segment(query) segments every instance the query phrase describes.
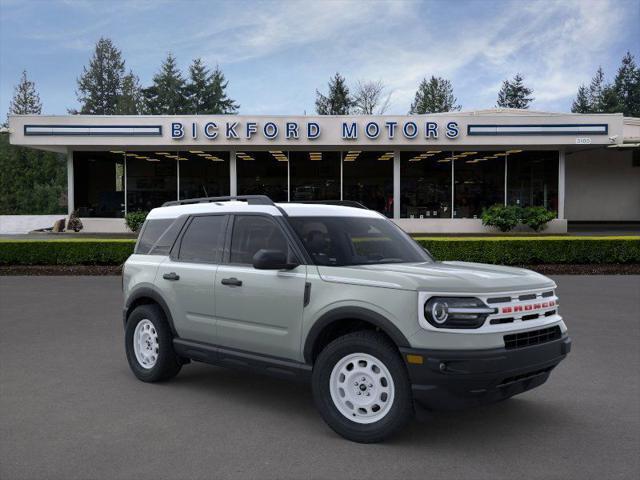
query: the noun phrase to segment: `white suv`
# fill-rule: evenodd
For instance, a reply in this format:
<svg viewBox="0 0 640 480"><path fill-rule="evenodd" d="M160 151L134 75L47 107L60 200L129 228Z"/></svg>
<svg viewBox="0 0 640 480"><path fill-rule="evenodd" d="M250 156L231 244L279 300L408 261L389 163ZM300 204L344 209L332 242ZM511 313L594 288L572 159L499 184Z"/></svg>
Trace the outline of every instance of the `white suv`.
<svg viewBox="0 0 640 480"><path fill-rule="evenodd" d="M131 369L139 379L150 382L170 379L190 360L232 367L249 368L284 377L311 380L316 405L329 426L344 437L359 442L379 442L402 426L412 415L416 406L432 410L498 401L541 385L571 348L565 325L559 314L554 281L525 269L460 262L439 262L387 218L376 212L355 206L301 203L275 204L264 195L194 199L168 203L149 212L133 254L125 263L123 275L126 352Z"/></svg>

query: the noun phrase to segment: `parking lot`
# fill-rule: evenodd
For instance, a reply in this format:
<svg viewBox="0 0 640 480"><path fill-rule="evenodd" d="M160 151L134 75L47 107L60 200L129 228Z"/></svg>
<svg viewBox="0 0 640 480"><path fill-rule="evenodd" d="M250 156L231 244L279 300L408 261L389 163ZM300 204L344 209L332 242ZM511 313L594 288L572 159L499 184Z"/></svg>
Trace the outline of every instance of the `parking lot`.
<svg viewBox="0 0 640 480"><path fill-rule="evenodd" d="M546 385L503 403L456 413L437 414L430 422L415 422L400 435L383 444L359 445L336 436L316 413L308 386L199 364L187 365L175 380L162 384L145 384L132 377L123 354L120 277L0 277L0 477L4 479L145 479L208 478L427 479L638 478L640 467L640 276L557 276L561 307L574 341L571 356L556 369Z"/></svg>

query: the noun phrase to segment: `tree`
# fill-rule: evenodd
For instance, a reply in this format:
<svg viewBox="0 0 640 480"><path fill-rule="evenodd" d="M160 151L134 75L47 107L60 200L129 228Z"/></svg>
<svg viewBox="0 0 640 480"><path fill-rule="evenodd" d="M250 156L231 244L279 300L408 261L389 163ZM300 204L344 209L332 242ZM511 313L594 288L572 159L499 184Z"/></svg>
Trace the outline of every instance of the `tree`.
<svg viewBox="0 0 640 480"><path fill-rule="evenodd" d="M326 96L316 90L316 110L319 115L346 115L350 113L355 101L351 97L345 79L338 72L330 80L328 85L329 89L328 95Z"/></svg>
<svg viewBox="0 0 640 480"><path fill-rule="evenodd" d="M120 50L116 48L112 41L107 38L100 38L96 44L95 50L88 67L83 67L83 73L77 81L78 85L77 98L81 105L80 113L85 114L110 115L117 113L118 109L117 105L122 89L122 84L125 73L125 64ZM70 112L77 113L75 110Z"/></svg>
<svg viewBox="0 0 640 480"><path fill-rule="evenodd" d="M358 81L356 88L354 103L355 113L366 115L383 114L388 109L390 101L391 93L385 94L386 88L382 80L376 81Z"/></svg>
<svg viewBox="0 0 640 480"><path fill-rule="evenodd" d="M153 85L143 91L146 103L147 110L152 114L166 114L170 115L188 113L188 105L185 88L185 82L179 69L178 69L175 57L170 52L163 62L160 70L153 78Z"/></svg>
<svg viewBox="0 0 640 480"><path fill-rule="evenodd" d="M605 80L604 72L601 66L599 66L589 85L589 100L591 113L602 113L604 108L604 93L607 86Z"/></svg>
<svg viewBox="0 0 640 480"><path fill-rule="evenodd" d="M226 96L226 89L228 84L223 73L217 65L211 74L204 64L201 59L195 59L189 69L190 78L188 83L185 88L189 111L193 114L232 114L237 113L239 106L231 99Z"/></svg>
<svg viewBox="0 0 640 480"><path fill-rule="evenodd" d="M636 65L633 55L629 52L623 57L621 65L618 70L613 86L621 109L625 116L632 116L636 117L640 116L640 70Z"/></svg>
<svg viewBox="0 0 640 480"><path fill-rule="evenodd" d="M136 115L144 113L144 99L138 77L130 71L122 80L121 92L117 100L116 109L117 114L128 115Z"/></svg>
<svg viewBox="0 0 640 480"><path fill-rule="evenodd" d="M425 78L421 81L410 109L409 114L422 114L442 112L456 111L460 110L461 106L456 104L457 100L453 93L453 88L450 81L440 77L431 76L429 80Z"/></svg>
<svg viewBox="0 0 640 480"><path fill-rule="evenodd" d="M498 94L497 105L499 107L506 108L525 109L529 108L530 103L533 101L533 97L530 96L534 91L524 85L524 79L518 72L514 77L512 81L506 80L503 82L502 87Z"/></svg>
<svg viewBox="0 0 640 480"><path fill-rule="evenodd" d="M9 109L9 113L18 115L33 114L41 114L42 108L42 104L39 96L36 90L34 82L29 80L28 79L26 70L23 70L19 83L14 90L14 95L10 103Z"/></svg>
<svg viewBox="0 0 640 480"><path fill-rule="evenodd" d="M591 113L591 105L590 101L589 92L585 86L581 85L578 90L576 98L572 103L571 112L574 113Z"/></svg>

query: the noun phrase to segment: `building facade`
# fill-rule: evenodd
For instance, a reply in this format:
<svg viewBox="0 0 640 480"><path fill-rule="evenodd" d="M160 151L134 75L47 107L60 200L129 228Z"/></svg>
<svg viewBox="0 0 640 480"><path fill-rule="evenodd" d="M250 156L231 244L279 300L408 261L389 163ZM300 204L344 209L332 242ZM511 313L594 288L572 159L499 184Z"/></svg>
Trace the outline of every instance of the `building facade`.
<svg viewBox="0 0 640 480"><path fill-rule="evenodd" d="M565 233L568 221L603 222L640 222L640 162L637 155L640 138L640 119L625 118L620 114L592 115L564 114L511 110L488 110L429 115L389 116L12 116L8 125L12 144L60 152L68 155L68 211L78 210L89 231L123 231L126 212L151 209L169 200L222 195L267 194L276 202L319 200L355 200L386 215L409 232L484 232L480 217L483 209L495 204L543 206L558 213L547 231Z"/></svg>

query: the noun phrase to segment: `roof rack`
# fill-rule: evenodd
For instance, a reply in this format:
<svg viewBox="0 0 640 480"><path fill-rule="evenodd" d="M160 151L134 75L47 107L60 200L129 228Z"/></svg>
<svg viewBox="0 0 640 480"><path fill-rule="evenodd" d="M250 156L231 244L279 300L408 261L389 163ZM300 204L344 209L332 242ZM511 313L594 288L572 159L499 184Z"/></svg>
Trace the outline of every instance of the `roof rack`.
<svg viewBox="0 0 640 480"><path fill-rule="evenodd" d="M203 203L210 203L236 200L245 201L250 205L266 205L275 206L275 204L267 195L240 195L236 196L205 197L187 199L165 202L162 207L194 204Z"/></svg>
<svg viewBox="0 0 640 480"><path fill-rule="evenodd" d="M324 204L331 205L344 206L363 209L370 210L365 206L359 202L351 200L302 200L298 201L291 201L290 203L315 204Z"/></svg>

